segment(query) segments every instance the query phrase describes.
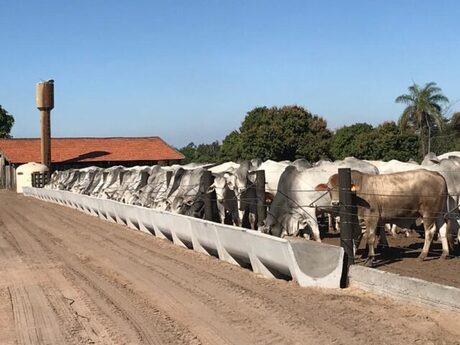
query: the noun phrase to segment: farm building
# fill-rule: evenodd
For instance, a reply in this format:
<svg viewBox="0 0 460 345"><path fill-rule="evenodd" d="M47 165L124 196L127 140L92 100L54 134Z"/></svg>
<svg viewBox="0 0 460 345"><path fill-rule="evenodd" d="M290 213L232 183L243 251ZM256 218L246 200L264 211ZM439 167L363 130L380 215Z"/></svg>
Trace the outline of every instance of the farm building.
<svg viewBox="0 0 460 345"><path fill-rule="evenodd" d="M118 165L128 166L163 164L167 165L179 161L185 157L159 137L120 137L98 138L51 138L51 170L63 170L71 168L82 168L90 166L107 167ZM0 186L4 188L13 188L15 184L15 170L19 165L29 162L40 162L41 153L40 138L16 138L12 139L0 139Z"/></svg>

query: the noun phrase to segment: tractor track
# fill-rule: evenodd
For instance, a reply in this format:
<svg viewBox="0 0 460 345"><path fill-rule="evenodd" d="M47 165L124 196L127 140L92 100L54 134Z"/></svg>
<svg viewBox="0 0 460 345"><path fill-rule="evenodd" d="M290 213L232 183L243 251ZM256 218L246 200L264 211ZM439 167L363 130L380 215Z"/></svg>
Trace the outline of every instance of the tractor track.
<svg viewBox="0 0 460 345"><path fill-rule="evenodd" d="M333 344L405 344L409 343L432 344L460 344L459 315L400 303L358 290L330 290L301 288L292 282L264 279L249 271L198 253L178 247L167 241L60 206L8 192L0 192L0 272L3 278L0 284L0 344L11 344Z"/></svg>

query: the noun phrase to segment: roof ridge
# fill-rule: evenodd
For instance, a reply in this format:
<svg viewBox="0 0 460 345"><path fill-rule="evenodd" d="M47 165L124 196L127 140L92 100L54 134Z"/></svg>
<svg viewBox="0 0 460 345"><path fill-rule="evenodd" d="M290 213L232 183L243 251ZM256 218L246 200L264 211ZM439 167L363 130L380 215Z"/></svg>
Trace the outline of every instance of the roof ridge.
<svg viewBox="0 0 460 345"><path fill-rule="evenodd" d="M51 139L65 140L70 139L159 139L164 142L164 141L161 137L157 136L143 136L139 137L131 136L111 136L109 137L51 137ZM40 137L28 138L16 138L12 137L14 138L0 138L0 140L10 141L19 140L38 140L42 139Z"/></svg>
<svg viewBox="0 0 460 345"><path fill-rule="evenodd" d="M119 161L148 161L171 160L180 160L184 158L183 154L158 136L152 136L150 137L78 137L56 138L51 138L52 152L52 163L62 162ZM4 155L7 160L12 163L23 163L31 161L37 161L40 156L40 138L5 138L0 140L0 153Z"/></svg>

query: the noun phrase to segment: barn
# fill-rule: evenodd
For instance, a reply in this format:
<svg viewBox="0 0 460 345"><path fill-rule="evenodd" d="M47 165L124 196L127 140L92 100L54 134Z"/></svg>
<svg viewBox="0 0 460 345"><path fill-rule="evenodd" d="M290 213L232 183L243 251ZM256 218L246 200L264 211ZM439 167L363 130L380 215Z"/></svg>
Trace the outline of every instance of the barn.
<svg viewBox="0 0 460 345"><path fill-rule="evenodd" d="M157 135L150 137L112 137L98 138L90 137L68 138L51 138L51 170L63 170L71 168L82 168L90 166L96 166L105 168L117 165L127 166L163 164L167 165L179 162L185 157ZM5 188L15 188L15 170L19 165L29 162L40 162L41 152L40 138L14 138L10 139L0 139L0 187Z"/></svg>

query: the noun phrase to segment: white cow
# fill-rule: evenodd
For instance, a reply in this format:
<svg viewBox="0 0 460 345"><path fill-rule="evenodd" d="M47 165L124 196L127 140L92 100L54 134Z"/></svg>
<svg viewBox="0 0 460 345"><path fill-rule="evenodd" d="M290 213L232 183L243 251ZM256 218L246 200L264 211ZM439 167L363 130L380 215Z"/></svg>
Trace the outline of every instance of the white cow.
<svg viewBox="0 0 460 345"><path fill-rule="evenodd" d="M239 167L240 163L231 162L227 162L207 169L214 175L214 181L209 188L207 192L210 193L215 192L216 196L216 202L220 220L223 224L226 218L226 214L229 213L234 225L241 226L241 220L238 211L238 204L234 190L234 184L236 171Z"/></svg>
<svg viewBox="0 0 460 345"><path fill-rule="evenodd" d="M321 161L311 168L300 171L293 166L288 166L282 175L281 175L276 196L269 210L267 218L263 227L258 230L280 237L301 235L307 238L311 235L313 239L320 242L320 235L316 212L316 207L326 207L330 206L330 197L328 193L320 192L315 191L316 186L326 179L327 180L331 175L336 174L339 168L348 168L374 175L378 173L377 168L371 164L354 158L346 158L345 160L333 162L325 161Z"/></svg>
<svg viewBox="0 0 460 345"><path fill-rule="evenodd" d="M453 152L448 152L438 156L438 158L439 160L451 158L449 157L459 157L460 159L460 151L451 151Z"/></svg>

